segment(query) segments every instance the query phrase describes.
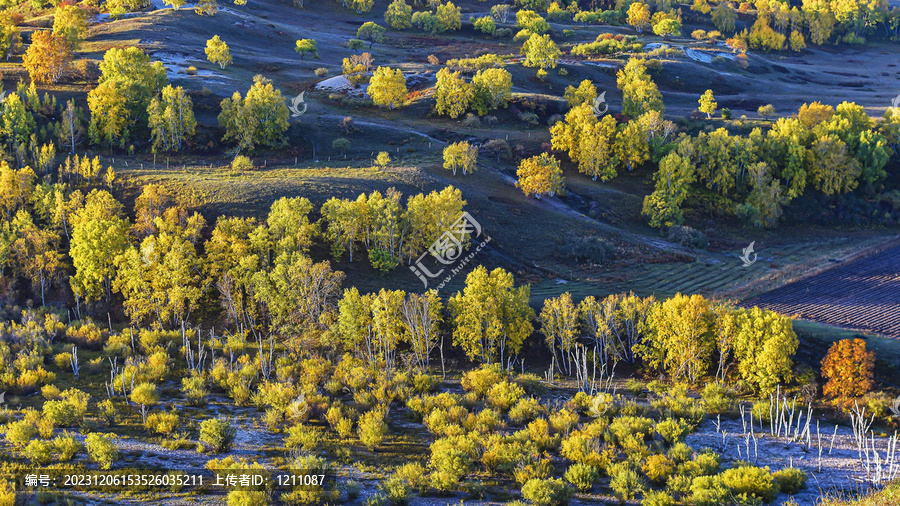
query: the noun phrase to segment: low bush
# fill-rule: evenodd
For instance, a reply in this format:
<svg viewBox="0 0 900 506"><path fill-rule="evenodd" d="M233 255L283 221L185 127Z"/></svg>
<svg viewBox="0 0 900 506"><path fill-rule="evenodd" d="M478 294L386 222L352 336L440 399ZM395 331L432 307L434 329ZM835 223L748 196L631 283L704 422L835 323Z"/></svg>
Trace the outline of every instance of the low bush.
<svg viewBox="0 0 900 506"><path fill-rule="evenodd" d="M556 478L549 479L531 479L522 486L522 493L524 498L536 506L564 506L569 504L573 495L570 487L560 479Z"/></svg>
<svg viewBox="0 0 900 506"><path fill-rule="evenodd" d="M774 478L767 468L763 468L752 466L744 466L740 467L727 469L720 474L723 485L730 490L733 495L749 499L755 498L767 503L772 501L778 495L778 490L775 485Z"/></svg>
<svg viewBox="0 0 900 506"><path fill-rule="evenodd" d="M590 465L580 463L576 463L569 467L564 476L565 480L575 486L579 491L584 492L590 490L599 479L600 475L596 468Z"/></svg>
<svg viewBox="0 0 900 506"><path fill-rule="evenodd" d="M200 426L199 442L205 443L206 447L215 453L221 453L229 450L233 444L236 436L236 430L229 419L209 419L202 422Z"/></svg>
<svg viewBox="0 0 900 506"><path fill-rule="evenodd" d="M805 472L796 468L785 468L773 473L776 485L781 492L793 495L797 493L804 488L806 485L807 476Z"/></svg>

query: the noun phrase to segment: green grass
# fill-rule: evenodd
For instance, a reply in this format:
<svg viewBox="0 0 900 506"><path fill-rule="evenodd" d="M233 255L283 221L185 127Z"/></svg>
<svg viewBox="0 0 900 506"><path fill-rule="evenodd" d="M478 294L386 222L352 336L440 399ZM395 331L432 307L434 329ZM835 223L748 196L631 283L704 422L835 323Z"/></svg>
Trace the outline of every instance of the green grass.
<svg viewBox="0 0 900 506"><path fill-rule="evenodd" d="M800 337L822 345L823 351L833 343L839 340L858 338L864 339L869 350L875 351L877 359L880 359L891 365L897 364L900 359L900 340L882 337L876 334L860 332L841 328L825 324L803 320L794 320L794 329Z"/></svg>
<svg viewBox="0 0 900 506"><path fill-rule="evenodd" d="M820 504L823 506L895 506L900 504L900 481L895 481L884 488L853 499L848 499L837 497L825 497Z"/></svg>

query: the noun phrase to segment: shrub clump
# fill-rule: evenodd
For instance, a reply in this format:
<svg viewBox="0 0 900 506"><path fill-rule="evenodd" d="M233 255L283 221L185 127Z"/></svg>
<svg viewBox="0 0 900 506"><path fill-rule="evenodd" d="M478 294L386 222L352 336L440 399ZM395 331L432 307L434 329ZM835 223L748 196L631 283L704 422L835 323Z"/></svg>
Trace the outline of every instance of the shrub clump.
<svg viewBox="0 0 900 506"><path fill-rule="evenodd" d="M209 419L202 422L200 426L200 435L199 440L215 453L221 453L229 450L233 445L236 435L236 430L229 420L219 419ZM198 450L202 450L201 445L198 445Z"/></svg>
<svg viewBox="0 0 900 506"><path fill-rule="evenodd" d="M526 482L522 488L522 493L524 498L537 506L563 506L569 504L573 494L571 488L560 479L556 478L549 479L532 479Z"/></svg>
<svg viewBox="0 0 900 506"><path fill-rule="evenodd" d="M667 240L674 243L687 247L695 249L701 249L706 248L709 244L707 236L702 232L687 226L673 226L668 229L667 234Z"/></svg>

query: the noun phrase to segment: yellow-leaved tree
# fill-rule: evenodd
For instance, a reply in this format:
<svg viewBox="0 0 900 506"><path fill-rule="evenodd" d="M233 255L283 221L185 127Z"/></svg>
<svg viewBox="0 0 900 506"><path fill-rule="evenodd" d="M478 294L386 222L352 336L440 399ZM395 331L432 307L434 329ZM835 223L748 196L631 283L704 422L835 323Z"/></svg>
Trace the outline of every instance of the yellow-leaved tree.
<svg viewBox="0 0 900 506"><path fill-rule="evenodd" d="M564 180L559 162L555 157L545 152L540 155L526 159L521 162L517 171L518 180L516 184L527 195L539 199L545 194L552 197L558 192L564 189Z"/></svg>

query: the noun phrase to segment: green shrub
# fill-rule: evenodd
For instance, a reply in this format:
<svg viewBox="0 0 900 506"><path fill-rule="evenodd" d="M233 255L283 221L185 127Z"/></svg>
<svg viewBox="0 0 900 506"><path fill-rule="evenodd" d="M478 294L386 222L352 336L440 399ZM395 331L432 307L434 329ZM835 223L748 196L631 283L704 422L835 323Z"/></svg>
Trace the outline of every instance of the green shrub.
<svg viewBox="0 0 900 506"><path fill-rule="evenodd" d="M425 467L418 463L410 462L399 467L395 472L395 476L402 480L411 488L420 492L420 494L426 491L428 483Z"/></svg>
<svg viewBox="0 0 900 506"><path fill-rule="evenodd" d="M69 462L77 453L83 449L82 443L75 438L70 432L64 432L53 439L53 445L59 457L60 462Z"/></svg>
<svg viewBox="0 0 900 506"><path fill-rule="evenodd" d="M111 399L107 399L97 404L99 411L100 417L105 421L107 425L111 426L115 423L117 412L115 405Z"/></svg>
<svg viewBox="0 0 900 506"><path fill-rule="evenodd" d="M644 383L634 378L631 378L626 381L625 387L628 392L635 396L639 395L643 392L644 388Z"/></svg>
<svg viewBox="0 0 900 506"><path fill-rule="evenodd" d="M565 480L572 484L581 492L585 492L591 489L600 477L599 472L592 466L581 463L576 463L569 467L564 476Z"/></svg>
<svg viewBox="0 0 900 506"><path fill-rule="evenodd" d="M221 453L229 450L233 445L236 435L236 430L229 419L207 419L201 423L199 439L202 443L205 443L207 448L211 450L215 453Z"/></svg>
<svg viewBox="0 0 900 506"><path fill-rule="evenodd" d="M410 486L402 479L395 475L389 477L381 482L378 488L385 497L390 505L404 505L408 504L412 492Z"/></svg>
<svg viewBox="0 0 900 506"><path fill-rule="evenodd" d="M679 442L690 432L690 426L682 420L677 420L669 418L657 423L655 429L656 431L667 443L672 444Z"/></svg>
<svg viewBox="0 0 900 506"><path fill-rule="evenodd" d="M231 166L232 170L242 172L246 171L253 170L254 165L250 158L246 156L242 155L238 155L232 160Z"/></svg>
<svg viewBox="0 0 900 506"><path fill-rule="evenodd" d="M51 442L39 439L29 441L24 450L25 457L35 464L40 465L48 464L52 459L53 444Z"/></svg>
<svg viewBox="0 0 900 506"><path fill-rule="evenodd" d="M43 406L43 416L52 422L56 427L69 427L80 423L84 420L90 395L77 389L68 389L60 395L60 400L46 400Z"/></svg>
<svg viewBox="0 0 900 506"><path fill-rule="evenodd" d="M678 442L672 446L669 450L668 455L670 459L677 463L684 462L690 460L693 455L693 448L682 442Z"/></svg>
<svg viewBox="0 0 900 506"><path fill-rule="evenodd" d="M568 435L570 432L580 420L580 416L576 413L567 409L562 409L558 411L550 413L549 418L550 423L554 430L563 435Z"/></svg>
<svg viewBox="0 0 900 506"><path fill-rule="evenodd" d="M644 496L641 503L642 506L675 506L675 500L667 493L663 491L649 491Z"/></svg>
<svg viewBox="0 0 900 506"><path fill-rule="evenodd" d="M524 498L537 506L561 506L568 505L571 500L573 494L571 488L558 478L553 478L549 479L531 479L522 486L522 493Z"/></svg>
<svg viewBox="0 0 900 506"><path fill-rule="evenodd" d="M180 419L177 413L171 412L157 412L149 414L144 426L150 431L165 435L172 434L179 425Z"/></svg>
<svg viewBox="0 0 900 506"><path fill-rule="evenodd" d="M719 476L698 476L693 479L691 486L691 504L698 506L718 506L722 504L727 504L730 494L728 488L724 486Z"/></svg>
<svg viewBox="0 0 900 506"><path fill-rule="evenodd" d="M743 467L733 468L727 469L720 474L722 484L732 492L735 496L743 496L749 498L757 498L765 502L770 502L777 496L778 492L774 482L774 478L767 468L763 468L752 466L745 466Z"/></svg>
<svg viewBox="0 0 900 506"><path fill-rule="evenodd" d="M505 412L514 406L525 394L524 389L514 383L506 381L502 381L492 386L488 391L487 396L488 401L492 406Z"/></svg>
<svg viewBox="0 0 900 506"><path fill-rule="evenodd" d="M702 392L702 398L706 409L709 413L716 414L725 414L732 411L734 403L734 398L726 388L710 383L708 383Z"/></svg>
<svg viewBox="0 0 900 506"><path fill-rule="evenodd" d="M633 469L626 463L622 463L614 465L610 468L609 473L611 478L610 487L613 491L615 496L621 501L629 500L634 498L645 491L647 487L645 482L634 469Z"/></svg>
<svg viewBox="0 0 900 506"><path fill-rule="evenodd" d="M627 436L639 434L643 437L650 436L654 425L653 420L644 417L622 416L613 420L609 426L609 430L617 442L623 441Z"/></svg>
<svg viewBox="0 0 900 506"><path fill-rule="evenodd" d="M666 482L666 491L673 496L680 498L689 495L691 491L692 477L680 474L673 474Z"/></svg>
<svg viewBox="0 0 900 506"><path fill-rule="evenodd" d="M182 391L185 397L187 404L191 406L205 406L209 392L206 386L206 380L202 374L193 373L188 377L182 378Z"/></svg>
<svg viewBox="0 0 900 506"><path fill-rule="evenodd" d="M806 486L807 474L803 471L796 468L785 468L773 473L776 485L781 492L792 495L797 493Z"/></svg>
<svg viewBox="0 0 900 506"><path fill-rule="evenodd" d="M497 364L485 365L478 369L470 370L463 374L461 381L462 387L467 391L473 391L481 397L485 396L491 388L505 379L506 375L502 372L501 367Z"/></svg>
<svg viewBox="0 0 900 506"><path fill-rule="evenodd" d="M110 434L91 433L87 435L85 440L88 453L93 461L97 463L101 469L109 470L118 458L117 436Z"/></svg>
<svg viewBox="0 0 900 506"><path fill-rule="evenodd" d="M695 456L693 460L697 465L702 476L703 475L712 475L717 473L720 467L721 458L719 454L709 449L703 449Z"/></svg>
<svg viewBox="0 0 900 506"><path fill-rule="evenodd" d="M286 437L284 444L286 448L299 448L305 452L311 452L315 451L322 440L324 435L321 428L300 424L289 427L287 439Z"/></svg>
<svg viewBox="0 0 900 506"><path fill-rule="evenodd" d="M648 456L642 470L652 482L659 483L663 483L667 477L671 475L675 469L675 463L664 455L658 454Z"/></svg>
<svg viewBox="0 0 900 506"><path fill-rule="evenodd" d="M534 420L542 415L546 414L547 409L540 405L536 399L530 397L519 400L512 408L509 412L509 416L511 421L517 424L522 424Z"/></svg>
<svg viewBox="0 0 900 506"><path fill-rule="evenodd" d="M388 432L388 427L384 419L385 413L380 410L373 410L365 413L361 416L358 422L358 434L361 443L371 450L373 450L382 443Z"/></svg>
<svg viewBox="0 0 900 506"><path fill-rule="evenodd" d="M25 420L21 420L17 421L11 422L6 426L5 435L6 441L12 445L18 447L23 447L27 445L30 440L34 437L37 432L33 424Z"/></svg>

